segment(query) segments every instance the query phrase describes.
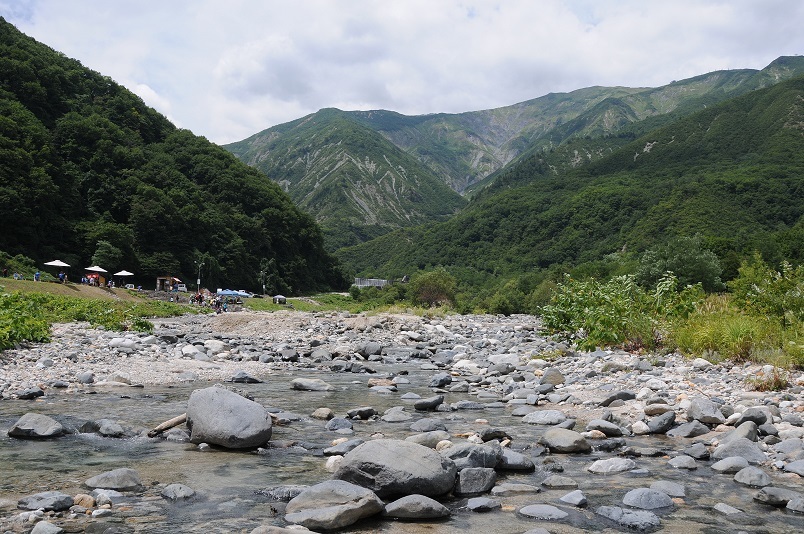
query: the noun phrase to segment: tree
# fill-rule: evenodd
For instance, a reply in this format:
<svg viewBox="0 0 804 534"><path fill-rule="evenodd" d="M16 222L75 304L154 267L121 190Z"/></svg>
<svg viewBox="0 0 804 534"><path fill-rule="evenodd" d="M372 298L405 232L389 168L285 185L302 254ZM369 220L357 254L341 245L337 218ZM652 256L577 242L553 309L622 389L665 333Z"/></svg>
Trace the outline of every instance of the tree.
<svg viewBox="0 0 804 534"><path fill-rule="evenodd" d="M662 245L658 245L646 251L640 259L640 263L636 273L636 280L644 287L654 287L667 272L671 272L676 276L681 287L701 283L703 288L707 292L723 291L725 287L720 277L722 270L717 256L703 245L703 239L699 234L693 237L680 237Z"/></svg>
<svg viewBox="0 0 804 534"><path fill-rule="evenodd" d="M104 240L99 240L97 243L97 248L91 260L93 265L104 265L110 268L115 268L119 267L123 256L122 250L116 247L109 242Z"/></svg>
<svg viewBox="0 0 804 534"><path fill-rule="evenodd" d="M440 267L435 270L416 274L412 278L410 284L410 292L413 302L431 307L435 305L442 305L447 304L454 305L457 285L455 278L451 275L443 268Z"/></svg>

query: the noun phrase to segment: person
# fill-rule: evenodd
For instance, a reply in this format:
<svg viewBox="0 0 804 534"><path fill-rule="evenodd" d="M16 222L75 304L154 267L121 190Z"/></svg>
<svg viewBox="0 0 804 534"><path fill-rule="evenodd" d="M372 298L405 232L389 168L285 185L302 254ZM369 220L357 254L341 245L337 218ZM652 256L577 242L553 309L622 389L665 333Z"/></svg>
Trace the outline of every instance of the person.
<svg viewBox="0 0 804 534"><path fill-rule="evenodd" d="M6 267L7 268L3 268L3 273L2 271L3 277L8 277L8 268Z"/></svg>
<svg viewBox="0 0 804 534"><path fill-rule="evenodd" d="M60 283L64 283L66 279L66 276L64 272L62 271L60 271L58 275L58 276Z"/></svg>
<svg viewBox="0 0 804 534"><path fill-rule="evenodd" d="M13 278L16 280L20 280L22 279L22 275L21 275L17 272L16 271L13 275Z"/></svg>
<svg viewBox="0 0 804 534"><path fill-rule="evenodd" d="M34 280L35 282L39 282L40 280L40 272L38 271L36 271L34 276Z"/></svg>

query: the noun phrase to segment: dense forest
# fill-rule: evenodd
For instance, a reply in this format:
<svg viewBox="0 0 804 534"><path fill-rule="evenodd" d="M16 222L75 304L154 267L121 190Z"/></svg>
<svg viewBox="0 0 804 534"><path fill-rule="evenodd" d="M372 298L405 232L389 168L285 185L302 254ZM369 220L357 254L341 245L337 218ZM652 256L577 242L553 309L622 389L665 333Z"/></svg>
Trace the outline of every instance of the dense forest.
<svg viewBox="0 0 804 534"><path fill-rule="evenodd" d="M785 258L798 263L804 260L804 126L804 78L798 78L733 98L640 135L624 133L611 153L580 167L556 172L552 151L536 151L496 177L494 184L480 193L460 214L445 223L398 232L337 253L350 268L366 275L396 277L441 265L452 272L465 284L476 287L541 273L571 271L605 276L645 251L682 237L700 236L705 247L718 255L725 280L735 276L741 260L758 251L773 265Z"/></svg>
<svg viewBox="0 0 804 534"><path fill-rule="evenodd" d="M23 254L40 264L58 257L79 268L96 262L111 271L124 268L136 273L136 279L150 285L152 276L171 275L194 280L201 262L204 285L256 289L265 281L269 291L298 292L348 286L336 260L325 252L321 232L312 217L299 209L275 182L236 160L231 154L203 138L176 127L122 86L30 38L0 18L0 251L10 255Z"/></svg>

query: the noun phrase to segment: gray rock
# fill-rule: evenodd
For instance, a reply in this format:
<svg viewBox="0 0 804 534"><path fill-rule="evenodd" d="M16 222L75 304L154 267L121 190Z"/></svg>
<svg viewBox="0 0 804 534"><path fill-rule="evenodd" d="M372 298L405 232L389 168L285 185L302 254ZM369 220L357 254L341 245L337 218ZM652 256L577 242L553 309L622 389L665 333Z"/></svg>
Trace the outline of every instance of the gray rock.
<svg viewBox="0 0 804 534"><path fill-rule="evenodd" d="M565 383L565 378L563 374L556 368L551 368L544 369L543 374L540 381L540 384L549 384L555 386Z"/></svg>
<svg viewBox="0 0 804 534"><path fill-rule="evenodd" d="M369 406L360 407L351 409L347 411L347 418L354 419L367 420L373 416L378 414L375 408Z"/></svg>
<svg viewBox="0 0 804 534"><path fill-rule="evenodd" d="M691 438L703 435L708 433L711 431L707 426L696 420L697 421L691 421L680 425L666 432L666 435L673 437Z"/></svg>
<svg viewBox="0 0 804 534"><path fill-rule="evenodd" d="M635 468L636 464L633 460L625 458L610 458L603 460L597 460L587 468L588 471L597 474L608 474L629 471Z"/></svg>
<svg viewBox="0 0 804 534"><path fill-rule="evenodd" d="M413 418L412 415L406 412L402 409L391 409L386 412L381 418L382 421L389 423L397 423L409 421Z"/></svg>
<svg viewBox="0 0 804 534"><path fill-rule="evenodd" d="M434 387L438 388L446 386L452 382L452 377L450 373L445 372L435 374L431 378L429 383L429 387Z"/></svg>
<svg viewBox="0 0 804 534"><path fill-rule="evenodd" d="M418 520L443 518L450 515L450 510L437 501L425 496L416 494L403 497L386 505L383 514L385 516L397 519L413 519Z"/></svg>
<svg viewBox="0 0 804 534"><path fill-rule="evenodd" d="M345 429L352 429L353 425L352 421L346 418L342 417L335 417L326 422L325 428L330 431L335 431Z"/></svg>
<svg viewBox="0 0 804 534"><path fill-rule="evenodd" d="M534 406L526 405L518 406L512 410L511 416L521 417L529 414L539 410L539 409Z"/></svg>
<svg viewBox="0 0 804 534"><path fill-rule="evenodd" d="M750 463L761 463L767 460L767 457L763 451L758 448L757 444L745 438L737 438L727 443L720 445L712 452L711 459L718 460L733 456L739 456L744 458Z"/></svg>
<svg viewBox="0 0 804 534"><path fill-rule="evenodd" d="M422 418L415 422L410 426L410 430L417 432L427 432L439 430L442 431L446 431L447 429L443 421L435 419L427 418Z"/></svg>
<svg viewBox="0 0 804 534"><path fill-rule="evenodd" d="M272 422L269 412L260 404L221 387L209 387L192 392L188 401L187 412L187 425L191 431L191 443L207 443L235 449L258 447L265 444L270 439L272 431Z"/></svg>
<svg viewBox="0 0 804 534"><path fill-rule="evenodd" d="M735 482L754 487L763 487L771 484L771 477L761 469L753 466L748 466L736 473L734 477Z"/></svg>
<svg viewBox="0 0 804 534"><path fill-rule="evenodd" d="M579 484L574 480L568 477L560 475L550 475L540 483L546 487L553 489L560 489L577 488Z"/></svg>
<svg viewBox="0 0 804 534"><path fill-rule="evenodd" d="M664 434L670 430L675 422L676 416L675 411L668 411L650 419L647 423L650 433L655 434Z"/></svg>
<svg viewBox="0 0 804 534"><path fill-rule="evenodd" d="M647 488L636 488L626 493L623 499L623 503L628 506L645 510L652 510L662 508L666 508L675 506L670 496L658 490Z"/></svg>
<svg viewBox="0 0 804 534"><path fill-rule="evenodd" d="M430 448L408 441L385 439L378 439L362 444L344 456L334 478L354 483L373 490L381 497L403 494L422 494L428 496L444 495L453 488L458 468L453 461Z"/></svg>
<svg viewBox="0 0 804 534"><path fill-rule="evenodd" d="M119 437L123 436L125 432L123 428L120 424L115 421L108 419L101 419L96 422L98 428L97 433L103 436L110 437Z"/></svg>
<svg viewBox="0 0 804 534"><path fill-rule="evenodd" d="M570 515L557 507L545 504L532 504L519 509L518 513L526 517L536 519L548 521L558 521L566 518Z"/></svg>
<svg viewBox="0 0 804 534"><path fill-rule="evenodd" d="M142 487L142 482L139 475L135 470L128 468L120 468L97 475L85 481L85 485L93 490L97 488L120 491L136 491Z"/></svg>
<svg viewBox="0 0 804 534"><path fill-rule="evenodd" d="M271 501L288 502L297 496L303 491L309 487L305 485L280 485L259 490L255 493L268 497Z"/></svg>
<svg viewBox="0 0 804 534"><path fill-rule="evenodd" d="M231 377L231 381L235 383L262 383L263 381L257 378L252 376L245 371L239 370Z"/></svg>
<svg viewBox="0 0 804 534"><path fill-rule="evenodd" d="M539 411L531 412L523 417L523 422L531 424L542 425L557 425L567 420L567 417L560 410L537 410Z"/></svg>
<svg viewBox="0 0 804 534"><path fill-rule="evenodd" d="M535 470L534 462L527 456L521 453L512 450L506 447L502 449L502 456L497 464L496 468L501 470L524 471L531 471Z"/></svg>
<svg viewBox="0 0 804 534"><path fill-rule="evenodd" d="M717 503L712 509L724 515L728 516L732 516L744 513L738 509L724 503Z"/></svg>
<svg viewBox="0 0 804 534"><path fill-rule="evenodd" d="M618 437L623 435L623 430L618 426L608 421L601 419L593 419L587 424L586 429L588 431L596 430L601 432L608 437Z"/></svg>
<svg viewBox="0 0 804 534"><path fill-rule="evenodd" d="M798 460L785 464L784 469L785 471L794 473L800 476L804 477L804 459Z"/></svg>
<svg viewBox="0 0 804 534"><path fill-rule="evenodd" d="M670 481L660 480L654 482L650 485L650 489L662 492L672 497L680 498L684 498L686 495L685 487L678 483Z"/></svg>
<svg viewBox="0 0 804 534"><path fill-rule="evenodd" d="M756 407L751 407L742 412L739 419L735 422L735 426L738 426L747 421L750 421L759 426L769 422L767 410Z"/></svg>
<svg viewBox="0 0 804 534"><path fill-rule="evenodd" d="M588 502L586 497L581 490L576 490L566 494L559 499L560 501L573 506L580 507L586 506Z"/></svg>
<svg viewBox="0 0 804 534"><path fill-rule="evenodd" d="M481 445L470 443L465 443L452 446L441 451L442 455L454 462L458 470L475 467L490 468L494 468L498 464L502 451L494 448L488 445Z"/></svg>
<svg viewBox="0 0 804 534"><path fill-rule="evenodd" d="M668 462L669 465L677 469L685 469L692 470L697 469L697 465L695 459L689 456L683 454L670 459Z"/></svg>
<svg viewBox="0 0 804 534"><path fill-rule="evenodd" d="M440 405L444 402L444 395L437 395L435 396L426 398L418 400L414 402L414 409L418 411L434 411Z"/></svg>
<svg viewBox="0 0 804 534"><path fill-rule="evenodd" d="M544 433L538 442L546 447L552 452L563 453L587 453L591 451L591 446L581 434L571 430L560 428L551 428Z"/></svg>
<svg viewBox="0 0 804 534"><path fill-rule="evenodd" d="M46 511L61 511L68 510L73 504L73 497L64 493L56 491L47 491L24 497L17 502L18 508L26 510L35 510L42 509Z"/></svg>
<svg viewBox="0 0 804 534"><path fill-rule="evenodd" d="M636 394L632 391L624 390L611 395L602 401L598 404L603 407L607 407L611 405L614 401L624 401L636 399Z"/></svg>
<svg viewBox="0 0 804 534"><path fill-rule="evenodd" d="M449 440L450 436L447 432L438 430L436 431L426 432L409 436L404 440L409 441L434 449L440 441Z"/></svg>
<svg viewBox="0 0 804 534"><path fill-rule="evenodd" d="M291 389L302 391L334 391L335 387L320 379L312 378L296 378L291 381Z"/></svg>
<svg viewBox="0 0 804 534"><path fill-rule="evenodd" d="M45 415L36 413L25 413L8 431L9 437L25 439L42 439L59 437L65 433L64 427L59 423L53 419Z"/></svg>
<svg viewBox="0 0 804 534"><path fill-rule="evenodd" d="M613 521L625 528L642 532L652 530L660 526L661 522L658 516L651 512L646 510L629 510L613 506L601 506L596 509L595 513L603 517Z"/></svg>
<svg viewBox="0 0 804 534"><path fill-rule="evenodd" d="M804 497L797 497L789 500L785 508L790 511L800 513L804 513Z"/></svg>
<svg viewBox="0 0 804 534"><path fill-rule="evenodd" d="M40 521L35 525L30 534L60 534L64 532L64 529L54 524L47 521Z"/></svg>
<svg viewBox="0 0 804 534"><path fill-rule="evenodd" d="M289 502L285 510L285 519L289 522L299 524L309 529L333 530L349 526L364 518L380 513L384 507L378 496L368 489L340 480L329 480L307 488Z"/></svg>
<svg viewBox="0 0 804 534"><path fill-rule="evenodd" d="M700 460L704 460L710 458L710 452L708 448L702 443L696 443L684 449L684 454L693 458Z"/></svg>
<svg viewBox="0 0 804 534"><path fill-rule="evenodd" d="M94 383L95 379L94 374L90 371L83 371L76 374L76 380L81 384L85 384L85 385Z"/></svg>
<svg viewBox="0 0 804 534"><path fill-rule="evenodd" d="M164 488L160 494L163 498L174 501L181 500L185 500L193 497L196 493L193 489L185 485L177 483L170 484Z"/></svg>
<svg viewBox="0 0 804 534"><path fill-rule="evenodd" d="M761 489L753 498L755 501L774 506L786 506L790 500L801 498L801 495L795 491L784 488L780 488L771 486L766 486Z"/></svg>
<svg viewBox="0 0 804 534"><path fill-rule="evenodd" d="M501 502L489 498L483 497L475 497L469 499L467 503L467 507L470 511L477 512L488 512L497 509L501 508Z"/></svg>
<svg viewBox="0 0 804 534"><path fill-rule="evenodd" d="M752 421L746 421L740 425L721 439L720 443L727 443L739 438L744 438L754 442L758 442L758 429L756 424Z"/></svg>
<svg viewBox="0 0 804 534"><path fill-rule="evenodd" d="M324 449L323 452L324 456L344 455L351 451L358 446L364 443L364 440L357 438Z"/></svg>
<svg viewBox="0 0 804 534"><path fill-rule="evenodd" d="M711 468L715 471L725 474L733 474L738 472L749 465L749 461L740 456L732 456L724 458L716 463L712 464Z"/></svg>
<svg viewBox="0 0 804 534"><path fill-rule="evenodd" d="M526 494L534 494L540 492L540 488L529 484L513 483L504 483L494 486L491 490L491 494L495 496L508 496Z"/></svg>
<svg viewBox="0 0 804 534"><path fill-rule="evenodd" d="M494 468L473 467L461 469L458 473L457 480L453 491L455 495L462 496L484 493L490 490L496 482L497 477Z"/></svg>
<svg viewBox="0 0 804 534"><path fill-rule="evenodd" d="M702 423L715 425L725 423L725 418L716 404L706 397L696 397L690 400L690 406L687 411L687 415L689 419L700 421Z"/></svg>

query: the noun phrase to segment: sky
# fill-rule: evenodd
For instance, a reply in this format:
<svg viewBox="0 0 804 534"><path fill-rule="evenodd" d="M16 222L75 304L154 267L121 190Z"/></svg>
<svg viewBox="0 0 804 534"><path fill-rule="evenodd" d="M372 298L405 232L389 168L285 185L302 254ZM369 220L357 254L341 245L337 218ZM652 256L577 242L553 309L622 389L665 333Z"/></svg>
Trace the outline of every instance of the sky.
<svg viewBox="0 0 804 534"><path fill-rule="evenodd" d="M0 0L0 15L28 35L124 85L179 126L221 144L242 140L267 128L331 107L348 110L388 109L408 115L465 112L506 106L548 94L595 86L652 87L722 69L763 68L779 56L804 54L804 2L795 0L193 0Z"/></svg>

